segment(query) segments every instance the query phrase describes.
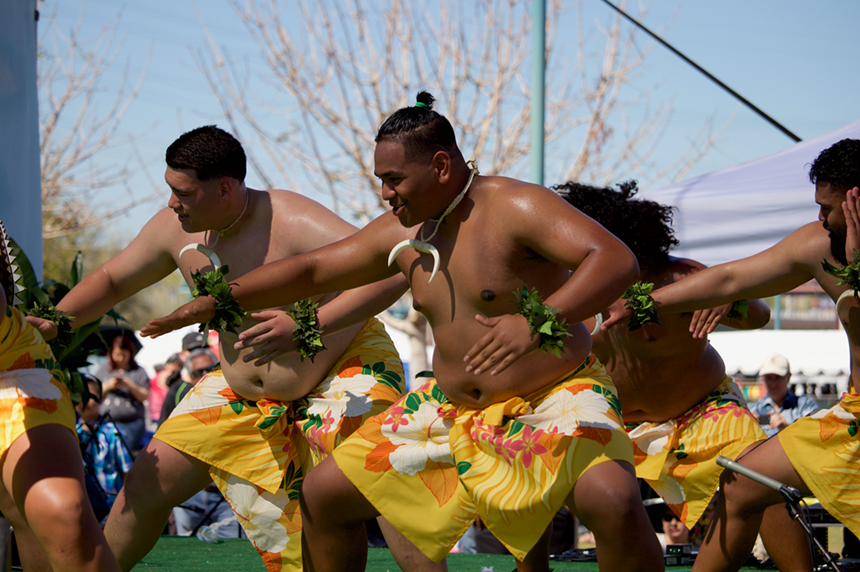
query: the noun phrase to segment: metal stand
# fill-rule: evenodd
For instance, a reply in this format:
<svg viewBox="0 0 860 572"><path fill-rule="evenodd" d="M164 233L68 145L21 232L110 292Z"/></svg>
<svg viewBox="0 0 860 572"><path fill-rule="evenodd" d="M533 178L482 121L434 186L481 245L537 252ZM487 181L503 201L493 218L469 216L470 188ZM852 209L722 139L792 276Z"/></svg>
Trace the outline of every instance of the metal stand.
<svg viewBox="0 0 860 572"><path fill-rule="evenodd" d="M824 557L828 565L836 572L841 572L835 561L814 535L812 529L804 518L800 506L803 497L798 490L748 468L724 456L719 456L716 461L718 465L744 476L764 486L779 492L786 500L786 509L791 518L800 523L812 542Z"/></svg>

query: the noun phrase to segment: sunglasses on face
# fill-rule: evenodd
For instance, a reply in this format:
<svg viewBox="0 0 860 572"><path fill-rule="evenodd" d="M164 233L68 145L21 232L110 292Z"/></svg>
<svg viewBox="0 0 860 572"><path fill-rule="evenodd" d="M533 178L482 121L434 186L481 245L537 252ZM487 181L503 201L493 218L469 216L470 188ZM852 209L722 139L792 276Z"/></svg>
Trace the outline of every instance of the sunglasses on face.
<svg viewBox="0 0 860 572"><path fill-rule="evenodd" d="M192 370L191 374L193 378L194 377L201 377L207 373L212 372L215 366L208 366L208 367Z"/></svg>
<svg viewBox="0 0 860 572"><path fill-rule="evenodd" d="M671 522L672 520L676 520L680 521L680 519L673 513L667 513L662 516L662 520L665 522Z"/></svg>

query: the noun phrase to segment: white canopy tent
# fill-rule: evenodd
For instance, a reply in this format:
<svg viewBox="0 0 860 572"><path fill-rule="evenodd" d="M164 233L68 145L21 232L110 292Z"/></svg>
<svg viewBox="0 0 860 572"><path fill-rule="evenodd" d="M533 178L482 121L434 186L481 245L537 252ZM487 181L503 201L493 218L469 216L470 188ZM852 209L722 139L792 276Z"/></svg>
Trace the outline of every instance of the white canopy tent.
<svg viewBox="0 0 860 572"><path fill-rule="evenodd" d="M814 201L814 188L808 178L809 165L821 151L838 141L847 138L860 139L860 120L836 131L793 145L778 153L655 190L643 190L642 197L677 207L673 225L680 244L673 254L697 260L709 266L746 257L767 249L804 224L817 220L818 209Z"/></svg>

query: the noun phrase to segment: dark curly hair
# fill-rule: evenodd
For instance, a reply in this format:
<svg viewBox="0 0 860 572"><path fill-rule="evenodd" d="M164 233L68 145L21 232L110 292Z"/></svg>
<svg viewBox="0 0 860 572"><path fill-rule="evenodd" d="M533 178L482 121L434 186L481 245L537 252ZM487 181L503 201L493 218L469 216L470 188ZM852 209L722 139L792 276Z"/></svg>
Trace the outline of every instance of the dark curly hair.
<svg viewBox="0 0 860 572"><path fill-rule="evenodd" d="M602 225L630 248L641 266L647 268L653 273L659 273L670 263L669 251L679 244L671 227L674 207L662 205L653 201L633 198L638 191L636 181L628 181L617 185L619 191L608 187L603 188L572 182L557 185L551 188L572 205Z"/></svg>
<svg viewBox="0 0 860 572"><path fill-rule="evenodd" d="M809 175L810 181L814 184L820 182L829 184L836 190L845 192L854 187L860 186L860 140L852 139L843 139L821 152L811 165Z"/></svg>
<svg viewBox="0 0 860 572"><path fill-rule="evenodd" d="M243 181L246 175L246 155L240 143L229 133L213 125L207 125L185 133L175 140L166 150L165 159L168 166L172 169L195 169L198 180L205 181L221 177L228 177Z"/></svg>
<svg viewBox="0 0 860 572"><path fill-rule="evenodd" d="M383 122L375 138L376 143L387 141L396 141L401 143L405 149L406 158L412 161L428 159L441 150L458 157L460 154L453 128L446 118L432 109L435 99L429 92L423 91L418 93L416 100L420 105L410 106L397 110Z"/></svg>

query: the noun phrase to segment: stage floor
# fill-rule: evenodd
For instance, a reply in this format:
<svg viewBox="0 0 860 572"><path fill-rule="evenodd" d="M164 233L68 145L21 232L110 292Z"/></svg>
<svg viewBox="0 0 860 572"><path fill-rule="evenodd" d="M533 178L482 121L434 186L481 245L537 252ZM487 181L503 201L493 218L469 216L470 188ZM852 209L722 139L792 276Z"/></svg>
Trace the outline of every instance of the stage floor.
<svg viewBox="0 0 860 572"><path fill-rule="evenodd" d="M211 572L267 572L259 556L247 540L239 539L223 540L214 544L208 544L200 541L195 538L163 536L152 551L132 571L137 572L156 570L163 572L192 572L196 570L205 570ZM493 572L509 572L515 569L515 562L512 556L457 554L453 554L448 557L449 572L482 572L482 568L492 568ZM399 569L387 549L369 549L367 572L398 572ZM551 566L557 572L571 571L580 572L597 572L597 563L553 562ZM682 571L691 569L687 567L670 567L666 570ZM742 568L743 571L753 572L756 568Z"/></svg>

